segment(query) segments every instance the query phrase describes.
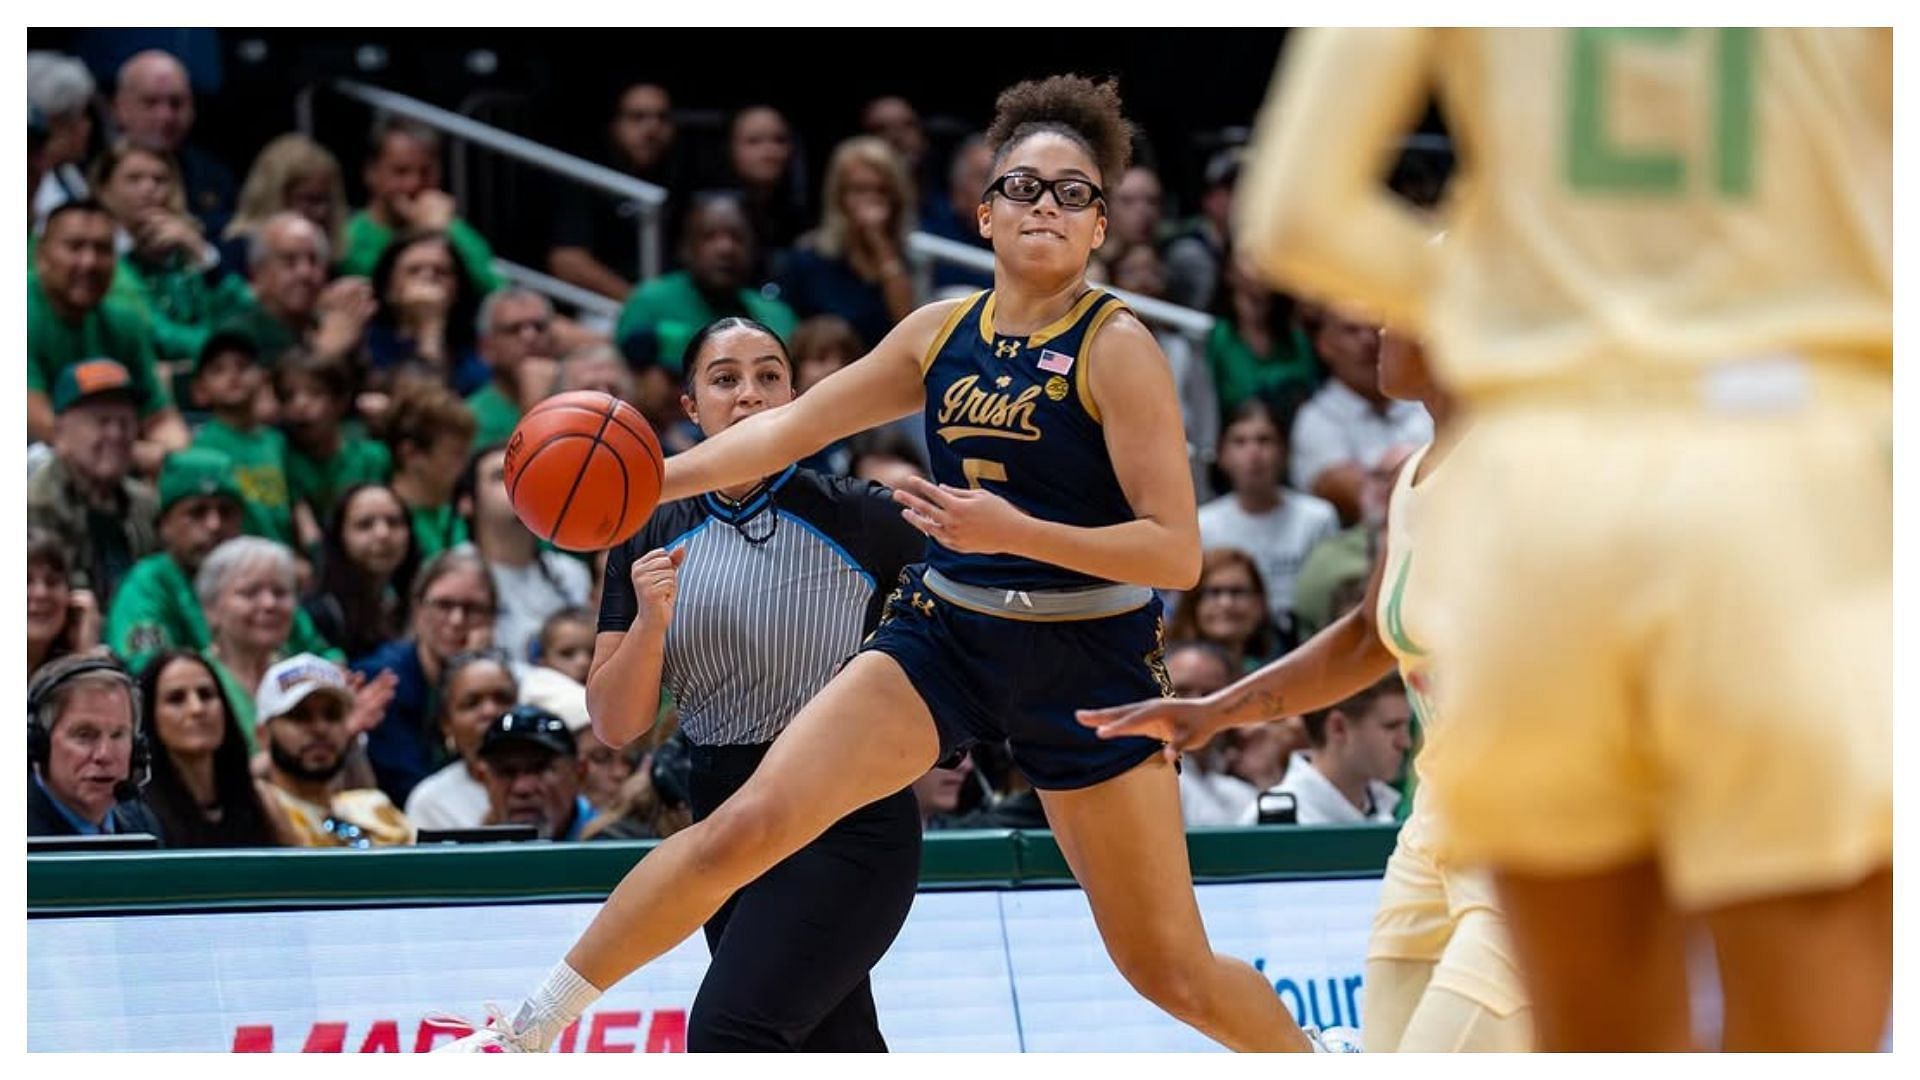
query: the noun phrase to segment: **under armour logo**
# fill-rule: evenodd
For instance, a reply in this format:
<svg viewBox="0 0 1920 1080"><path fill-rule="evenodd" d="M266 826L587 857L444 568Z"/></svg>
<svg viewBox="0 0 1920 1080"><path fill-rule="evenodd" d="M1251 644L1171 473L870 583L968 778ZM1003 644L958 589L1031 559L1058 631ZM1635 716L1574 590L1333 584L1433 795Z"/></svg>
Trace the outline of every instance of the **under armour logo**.
<svg viewBox="0 0 1920 1080"><path fill-rule="evenodd" d="M1003 340L995 343L995 358L1013 358L1018 356L1020 349L1020 342L1013 340Z"/></svg>
<svg viewBox="0 0 1920 1080"><path fill-rule="evenodd" d="M916 590L909 603L924 616L932 616L936 607L931 599L924 596Z"/></svg>

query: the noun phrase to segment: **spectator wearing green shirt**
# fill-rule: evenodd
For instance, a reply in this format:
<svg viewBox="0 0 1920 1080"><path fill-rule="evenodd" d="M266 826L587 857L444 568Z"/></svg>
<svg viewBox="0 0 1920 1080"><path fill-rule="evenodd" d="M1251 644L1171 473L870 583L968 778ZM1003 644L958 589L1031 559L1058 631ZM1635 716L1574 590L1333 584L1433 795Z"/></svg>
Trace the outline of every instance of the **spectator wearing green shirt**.
<svg viewBox="0 0 1920 1080"><path fill-rule="evenodd" d="M27 408L29 441L51 441L55 415L49 395L61 369L83 361L104 358L116 360L127 369L140 393L141 438L134 451L139 471L152 474L167 451L185 447L191 438L158 374L151 336L141 313L106 298L115 273L113 219L98 202L80 200L59 206L50 215L34 254L35 272L29 276L27 295Z"/></svg>
<svg viewBox="0 0 1920 1080"><path fill-rule="evenodd" d="M101 203L114 215L118 229L117 246L122 252L111 294L139 306L146 314L158 356L169 359L195 357L216 326L252 307L252 296L241 277L221 272L219 250L201 235L199 223L186 211L177 165L167 154L122 141L109 149L94 165L92 185Z"/></svg>
<svg viewBox="0 0 1920 1080"><path fill-rule="evenodd" d="M354 485L366 483L385 484L392 473L392 458L385 444L366 437L357 423L348 424L356 387L353 371L343 359L298 349L284 355L273 371L280 407L281 426L288 440L286 466L290 499L309 510L317 522L330 518L340 497Z"/></svg>
<svg viewBox="0 0 1920 1080"><path fill-rule="evenodd" d="M344 250L340 254L341 273L369 277L397 232L445 232L455 252L483 293L499 287L503 282L493 268L493 254L486 240L465 221L457 217L454 199L440 188L440 137L434 130L407 120L386 117L374 126L369 141L369 158L364 173L370 204L350 217L345 228Z"/></svg>
<svg viewBox="0 0 1920 1080"><path fill-rule="evenodd" d="M1241 260L1230 260L1226 265L1215 322L1207 341L1207 357L1223 414L1256 395L1278 404L1296 403L1311 395L1325 375L1307 333L1299 325L1293 300L1273 291Z"/></svg>
<svg viewBox="0 0 1920 1080"><path fill-rule="evenodd" d="M426 379L405 378L397 385L384 422L386 440L394 466L391 488L407 506L414 538L423 561L469 540L468 528L454 507L453 491L465 469L477 426L471 409L445 385Z"/></svg>
<svg viewBox="0 0 1920 1080"><path fill-rule="evenodd" d="M233 462L223 453L204 447L191 447L168 455L159 473L159 533L162 550L137 562L118 588L108 612L106 640L111 649L136 669L149 654L169 646L204 650L211 642L211 635L191 582L208 555L222 543L240 535L244 509L241 493L233 478ZM291 640L302 650L340 654L320 637L303 611L295 616Z"/></svg>
<svg viewBox="0 0 1920 1080"><path fill-rule="evenodd" d="M318 543L319 531L311 512L291 501L286 467L287 443L283 433L258 421L258 399L268 392L267 374L260 364L258 350L251 339L235 331L221 330L207 340L196 363L192 383L194 396L212 415L197 431L193 445L211 448L226 454L233 461L234 477L246 504L247 532L290 545L297 541Z"/></svg>
<svg viewBox="0 0 1920 1080"><path fill-rule="evenodd" d="M291 210L272 215L250 233L247 244L249 276L255 303L242 325L259 345L264 362L275 367L286 352L302 344L318 355L347 358L359 354L377 305L369 279L349 276L327 283L330 248L326 234L311 219Z"/></svg>
<svg viewBox="0 0 1920 1080"><path fill-rule="evenodd" d="M56 378L52 400L56 415L53 458L28 480L28 522L50 531L72 567L71 578L76 588L90 589L104 608L135 562L161 547L156 531L157 501L153 489L131 476L133 443L137 425L136 393L130 373L116 361L100 359L69 366Z"/></svg>
<svg viewBox="0 0 1920 1080"><path fill-rule="evenodd" d="M743 202L731 193L703 193L694 197L685 223L682 255L687 269L647 281L628 299L616 326L615 339L630 355L629 339L645 330L655 339L657 362L677 378L682 369L685 347L699 329L726 315L742 315L763 323L785 340L797 325L797 316L786 304L749 288L755 241Z"/></svg>
<svg viewBox="0 0 1920 1080"><path fill-rule="evenodd" d="M522 288L506 288L491 293L481 301L476 322L478 353L490 372L489 382L466 398L477 424L475 446L504 445L527 406L545 396L554 381L556 351L553 336L553 311L550 302L540 294Z"/></svg>

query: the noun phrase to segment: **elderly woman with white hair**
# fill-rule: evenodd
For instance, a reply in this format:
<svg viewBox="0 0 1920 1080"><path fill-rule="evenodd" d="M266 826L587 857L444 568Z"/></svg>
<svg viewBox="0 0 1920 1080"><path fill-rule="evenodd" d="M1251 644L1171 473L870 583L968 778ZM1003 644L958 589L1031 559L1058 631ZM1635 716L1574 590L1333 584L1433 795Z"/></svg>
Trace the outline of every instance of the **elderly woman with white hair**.
<svg viewBox="0 0 1920 1080"><path fill-rule="evenodd" d="M30 212L36 223L55 207L87 195L89 190L80 166L85 162L93 126L91 106L96 87L92 75L81 61L56 51L30 51L27 55L27 96L30 110L36 114L46 133L37 163L42 171L37 189L29 192Z"/></svg>
<svg viewBox="0 0 1920 1080"><path fill-rule="evenodd" d="M253 748L254 730L253 699L267 668L287 654L298 597L296 562L291 551L279 542L251 536L240 536L222 543L209 554L195 577L195 591L212 641L203 651L233 703L242 731Z"/></svg>

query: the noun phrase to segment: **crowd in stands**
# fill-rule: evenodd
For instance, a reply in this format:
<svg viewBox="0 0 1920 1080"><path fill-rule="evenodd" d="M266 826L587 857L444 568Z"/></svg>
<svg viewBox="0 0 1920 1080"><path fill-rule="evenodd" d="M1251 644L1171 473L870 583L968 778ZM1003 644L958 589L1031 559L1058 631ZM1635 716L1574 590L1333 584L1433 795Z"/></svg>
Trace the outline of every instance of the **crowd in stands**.
<svg viewBox="0 0 1920 1080"><path fill-rule="evenodd" d="M702 175L682 148L669 88L638 80L610 101L603 164L666 189L664 273L643 281L634 223L594 191L564 192L521 213L551 218L550 274L622 305L612 321L571 313L502 277L488 239L443 187L440 136L408 120L377 116L363 145L327 146L292 131L264 143L251 162L218 160L197 143L193 78L173 55L148 50L105 72L58 53L29 52L27 625L31 692L30 832L155 832L167 846L377 846L486 825L526 825L545 839L660 837L687 823L686 748L670 715L639 745L612 748L594 737L584 700L606 554L564 553L540 541L516 519L502 482L504 443L526 409L560 390L598 389L634 403L672 454L700 439L681 406L681 355L698 329L722 315L750 315L788 339L801 391L854 360L919 303L991 285L986 274L944 263L917 275L906 240L915 229L984 248L973 219L992 162L978 134L937 153L912 102L892 95L870 101L812 176L779 109L749 106L730 118L721 175ZM1188 434L1206 556L1197 587L1168 600L1167 667L1177 694L1205 695L1296 646L1364 594L1396 465L1433 432L1421 406L1387 401L1376 387L1378 328L1270 291L1235 255L1228 235L1241 151L1217 152L1189 217L1176 214L1144 139L1132 167L1107 185L1108 234L1090 277L1215 317L1207 334L1154 325L1173 371ZM1180 780L1189 825L1252 824L1262 791L1292 793L1301 824L1392 819L1404 788L1410 733L1405 697L1391 680L1327 712L1228 734L1189 758ZM984 746L915 785L927 828L1045 827L1039 800L1000 747ZM926 469L925 434L912 418L823 449L807 466L892 483ZM349 204L348 167L364 180L365 206Z"/></svg>

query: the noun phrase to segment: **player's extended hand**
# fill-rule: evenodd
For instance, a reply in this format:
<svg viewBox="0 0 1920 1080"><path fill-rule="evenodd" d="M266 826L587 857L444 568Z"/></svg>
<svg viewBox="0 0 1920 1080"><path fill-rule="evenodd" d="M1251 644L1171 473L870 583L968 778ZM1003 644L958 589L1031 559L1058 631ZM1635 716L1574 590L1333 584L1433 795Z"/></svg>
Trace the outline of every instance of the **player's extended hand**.
<svg viewBox="0 0 1920 1080"><path fill-rule="evenodd" d="M665 627L671 621L677 596L677 570L685 560L687 548L681 547L669 552L661 548L650 551L633 564L630 575L639 607L638 614L640 625Z"/></svg>
<svg viewBox="0 0 1920 1080"><path fill-rule="evenodd" d="M988 490L937 485L918 476L907 478L893 494L894 501L904 507L903 516L907 522L953 552L993 554L1013 551L1015 539L1026 523L1027 517L1004 498Z"/></svg>
<svg viewBox="0 0 1920 1080"><path fill-rule="evenodd" d="M1182 751L1197 749L1207 744L1221 731L1232 726L1222 705L1208 703L1205 699L1174 699L1154 698L1125 705L1096 709L1076 710L1076 718L1082 725L1093 728L1102 739L1142 736L1166 742L1166 757L1172 762Z"/></svg>

